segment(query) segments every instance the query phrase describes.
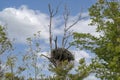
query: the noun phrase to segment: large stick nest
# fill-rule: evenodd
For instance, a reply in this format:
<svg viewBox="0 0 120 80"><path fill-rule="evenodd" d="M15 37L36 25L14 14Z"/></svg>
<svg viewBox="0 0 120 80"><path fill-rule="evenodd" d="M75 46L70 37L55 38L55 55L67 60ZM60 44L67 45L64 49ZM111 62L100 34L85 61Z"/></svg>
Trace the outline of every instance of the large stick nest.
<svg viewBox="0 0 120 80"><path fill-rule="evenodd" d="M71 52L66 49L62 48L56 48L58 49L53 49L51 52L51 59L53 59L57 61L61 61L59 62L63 61L68 60L69 63L70 61L74 60L74 56Z"/></svg>

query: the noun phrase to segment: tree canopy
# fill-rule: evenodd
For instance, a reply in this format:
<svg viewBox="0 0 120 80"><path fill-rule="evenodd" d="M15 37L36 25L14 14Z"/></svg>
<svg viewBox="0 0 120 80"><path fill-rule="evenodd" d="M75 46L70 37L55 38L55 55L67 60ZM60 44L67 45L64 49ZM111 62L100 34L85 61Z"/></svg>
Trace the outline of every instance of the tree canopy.
<svg viewBox="0 0 120 80"><path fill-rule="evenodd" d="M74 33L74 37L75 41L73 44L74 44L81 49L84 49L89 50L97 55L100 60L100 64L104 66L104 68L102 68L101 72L98 73L100 78L103 79L119 80L120 78L120 68L119 70L120 64L120 2L118 1L108 0L98 0L97 3L96 3L90 7L89 12L89 16L90 14L91 20L92 20L90 25L94 25L97 26L96 31L100 33L99 37L96 37L90 34L88 34ZM106 70L103 70L104 69Z"/></svg>
<svg viewBox="0 0 120 80"><path fill-rule="evenodd" d="M7 36L5 29L5 28L0 25L0 54L4 53L5 51L12 47L11 43L8 37Z"/></svg>

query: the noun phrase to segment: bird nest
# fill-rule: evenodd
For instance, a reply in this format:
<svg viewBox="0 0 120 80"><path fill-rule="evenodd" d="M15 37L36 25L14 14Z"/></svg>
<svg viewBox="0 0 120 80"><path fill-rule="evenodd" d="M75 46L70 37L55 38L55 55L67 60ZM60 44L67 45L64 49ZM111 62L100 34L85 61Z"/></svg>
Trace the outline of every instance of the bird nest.
<svg viewBox="0 0 120 80"><path fill-rule="evenodd" d="M51 59L53 59L60 62L63 61L67 60L69 62L75 59L74 58L74 57L72 53L66 49L64 48L56 48L58 49L53 49L51 52Z"/></svg>

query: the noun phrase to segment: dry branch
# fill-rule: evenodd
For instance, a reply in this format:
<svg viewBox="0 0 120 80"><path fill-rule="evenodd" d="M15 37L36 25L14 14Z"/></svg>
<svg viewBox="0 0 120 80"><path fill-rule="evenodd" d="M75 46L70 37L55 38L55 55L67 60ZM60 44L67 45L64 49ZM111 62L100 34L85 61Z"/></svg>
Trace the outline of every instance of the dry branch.
<svg viewBox="0 0 120 80"><path fill-rule="evenodd" d="M74 26L79 22L81 18L81 14L79 15L77 19L75 19L75 21L70 25L69 26L67 25L69 20L70 12L65 5L65 9L63 10L65 10L63 15L64 19L64 32L62 40L62 48L65 48L69 38L70 36L71 38L72 34L71 36L72 32L70 32L70 29ZM69 47L71 46L67 47L67 50Z"/></svg>
<svg viewBox="0 0 120 80"><path fill-rule="evenodd" d="M49 25L49 36L50 48L50 52L52 49L52 39L53 41L52 36L53 38L52 32L52 28L51 30L52 26L52 20L54 16L58 13L58 9L59 7L56 8L55 13L54 11L51 7L50 3L49 5L48 3L49 15L50 20Z"/></svg>

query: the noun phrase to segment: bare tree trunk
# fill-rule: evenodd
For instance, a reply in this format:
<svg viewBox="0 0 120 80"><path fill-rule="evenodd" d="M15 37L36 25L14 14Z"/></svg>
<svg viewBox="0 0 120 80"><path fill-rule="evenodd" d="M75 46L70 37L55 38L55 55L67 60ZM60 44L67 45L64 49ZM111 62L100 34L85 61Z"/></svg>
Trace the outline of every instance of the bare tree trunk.
<svg viewBox="0 0 120 80"><path fill-rule="evenodd" d="M53 41L52 36L53 38L52 33L52 21L53 17L57 14L58 10L58 8L57 6L55 13L54 11L51 7L50 3L48 6L49 10L49 15L50 13L49 19L50 17L49 26L49 39L50 47L50 51L52 51L52 39Z"/></svg>
<svg viewBox="0 0 120 80"><path fill-rule="evenodd" d="M81 18L81 13L76 20L70 25L67 25L68 23L70 12L67 8L67 6L65 6L65 9L63 10L65 10L63 15L64 19L64 32L62 40L62 48L65 48L67 43L68 43L69 36L70 38L72 35L72 31L70 31L71 28L78 23ZM67 47L67 48L68 49L70 46Z"/></svg>
<svg viewBox="0 0 120 80"><path fill-rule="evenodd" d="M11 64L11 73L12 75L11 80L14 80L14 73L13 68L13 64Z"/></svg>
<svg viewBox="0 0 120 80"><path fill-rule="evenodd" d="M57 37L56 35L55 42L55 49L59 48L57 46Z"/></svg>

